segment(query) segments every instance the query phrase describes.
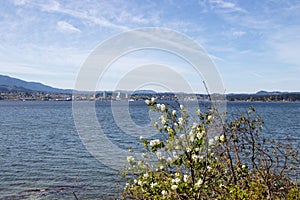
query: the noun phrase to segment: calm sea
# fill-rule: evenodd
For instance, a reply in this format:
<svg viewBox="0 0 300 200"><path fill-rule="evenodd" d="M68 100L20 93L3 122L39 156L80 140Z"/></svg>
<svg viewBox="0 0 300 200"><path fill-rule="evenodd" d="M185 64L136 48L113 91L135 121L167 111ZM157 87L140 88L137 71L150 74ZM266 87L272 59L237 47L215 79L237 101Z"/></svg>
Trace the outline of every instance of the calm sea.
<svg viewBox="0 0 300 200"><path fill-rule="evenodd" d="M2 102L0 104L0 199L75 199L74 192L79 199L108 199L117 197L124 186L124 181L121 177L119 171L109 168L93 157L84 146L76 130L73 118L71 102ZM289 136L293 143L300 144L300 103L292 103L288 102L282 103L263 103L231 102L226 105L229 113L246 111L250 105L254 105L258 113L265 119L265 130L272 132L277 139L286 141L284 136ZM138 137L124 137L122 127L115 123L109 102L96 102L96 110L98 119L101 123L105 133L112 142L122 148L127 149L137 141ZM150 124L150 119L147 113L148 109L145 102L130 102L129 112L132 119L137 125ZM119 107L120 111L127 105L120 103ZM142 130L131 129L138 135ZM123 110L128 113L128 108Z"/></svg>

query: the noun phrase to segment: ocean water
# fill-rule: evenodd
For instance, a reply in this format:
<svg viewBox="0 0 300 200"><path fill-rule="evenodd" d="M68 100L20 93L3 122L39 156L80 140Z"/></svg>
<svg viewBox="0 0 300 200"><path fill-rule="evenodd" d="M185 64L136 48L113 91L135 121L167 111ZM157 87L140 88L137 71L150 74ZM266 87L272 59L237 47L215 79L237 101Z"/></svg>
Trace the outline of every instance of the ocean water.
<svg viewBox="0 0 300 200"><path fill-rule="evenodd" d="M88 151L76 129L72 112L72 102L7 102L1 101L0 109L0 199L75 199L75 195L80 199L111 199L118 198L124 186L124 181L121 177L120 171L107 166L97 159ZM96 102L95 107L97 118L105 135L109 138L113 145L125 150L134 145L138 140L138 136L152 131L150 117L146 104L142 101L130 102L130 107L125 103L115 104L113 108L120 112L119 117L123 119L122 124L118 124L115 120L116 116L112 114L110 102ZM246 111L250 105L254 105L257 112L264 118L266 131L273 133L274 139L300 144L300 102L257 102L253 103L243 102L228 102L227 107L229 113L233 113ZM110 165L119 164L112 156ZM286 140L286 136L290 136L290 140ZM126 132L133 132L129 136ZM104 153L110 149L103 149ZM123 116L125 112L130 114ZM91 127L87 124L87 130ZM141 127L136 130L136 126Z"/></svg>

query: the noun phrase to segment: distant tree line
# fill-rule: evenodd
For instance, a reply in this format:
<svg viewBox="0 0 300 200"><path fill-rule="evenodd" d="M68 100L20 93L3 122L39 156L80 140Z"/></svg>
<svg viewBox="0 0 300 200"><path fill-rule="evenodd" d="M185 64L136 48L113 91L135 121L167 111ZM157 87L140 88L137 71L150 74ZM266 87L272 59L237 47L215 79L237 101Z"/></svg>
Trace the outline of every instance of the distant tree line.
<svg viewBox="0 0 300 200"><path fill-rule="evenodd" d="M230 94L226 96L228 101L300 101L300 93L283 93L281 94L267 94L263 95L243 94Z"/></svg>

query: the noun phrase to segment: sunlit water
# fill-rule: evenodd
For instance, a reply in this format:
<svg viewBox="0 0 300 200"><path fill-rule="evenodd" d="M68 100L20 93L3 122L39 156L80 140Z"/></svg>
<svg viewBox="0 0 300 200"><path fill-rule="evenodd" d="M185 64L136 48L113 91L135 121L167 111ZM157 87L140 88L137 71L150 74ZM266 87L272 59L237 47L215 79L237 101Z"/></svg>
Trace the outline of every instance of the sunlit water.
<svg viewBox="0 0 300 200"><path fill-rule="evenodd" d="M75 199L74 192L79 199L110 199L119 197L124 185L124 181L121 177L119 172L104 165L90 154L82 143L74 125L71 102L0 102L0 199ZM250 105L254 105L258 113L265 119L265 130L272 132L276 139L285 139L285 135L291 138L293 143L300 144L300 103L227 103L228 113L246 111ZM96 102L97 117L107 137L120 148L127 149L138 141L138 137L126 134L122 130L114 121L109 102ZM129 111L132 117L129 121L133 120L138 125L143 126L150 123L147 106L144 102L130 102ZM125 109L126 104L120 103L119 110ZM131 130L138 136L143 130ZM112 158L112 163L117 162ZM126 119L123 125L126 127Z"/></svg>

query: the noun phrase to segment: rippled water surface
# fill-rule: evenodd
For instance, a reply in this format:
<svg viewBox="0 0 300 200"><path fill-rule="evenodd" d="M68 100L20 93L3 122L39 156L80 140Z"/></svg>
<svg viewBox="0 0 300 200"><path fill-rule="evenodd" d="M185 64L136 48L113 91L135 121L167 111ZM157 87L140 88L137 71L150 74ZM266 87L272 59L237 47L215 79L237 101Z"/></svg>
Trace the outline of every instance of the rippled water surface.
<svg viewBox="0 0 300 200"><path fill-rule="evenodd" d="M120 173L104 165L90 154L82 143L74 125L71 102L0 102L0 199L75 199L74 192L79 199L103 199L116 198L124 186L124 182L120 177ZM229 112L244 111L253 104L260 115L264 118L266 130L274 132L276 139L284 139L286 135L290 136L294 142L300 144L300 103L228 103L227 107ZM121 126L116 124L112 115L109 102L96 102L96 108L97 116L107 137L115 144L122 148L126 149L139 139L133 135L125 136ZM135 124L144 126L146 124L150 125L150 121L147 108L144 102L130 102L129 112ZM130 129L130 123L126 123L122 125L138 135L143 130ZM120 112L127 112L126 104L120 103L119 108Z"/></svg>

